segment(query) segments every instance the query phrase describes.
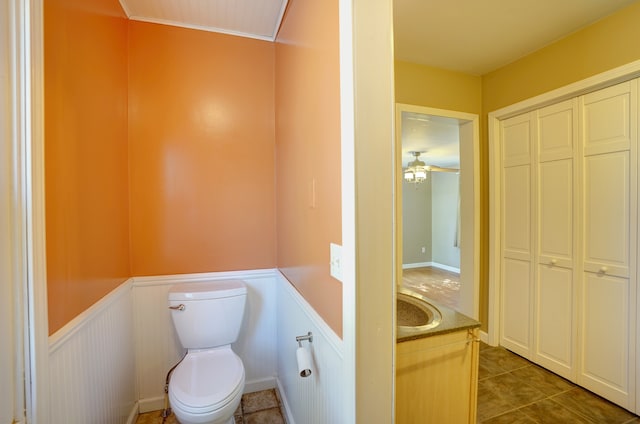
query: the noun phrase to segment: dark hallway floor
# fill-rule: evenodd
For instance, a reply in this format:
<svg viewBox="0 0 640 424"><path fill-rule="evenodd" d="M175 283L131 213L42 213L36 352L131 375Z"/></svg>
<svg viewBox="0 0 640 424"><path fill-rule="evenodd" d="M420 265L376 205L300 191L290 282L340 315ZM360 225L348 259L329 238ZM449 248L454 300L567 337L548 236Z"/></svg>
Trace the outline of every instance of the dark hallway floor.
<svg viewBox="0 0 640 424"><path fill-rule="evenodd" d="M587 423L591 424L600 423L620 424L627 423L640 423L640 419L631 413L548 371L501 347L491 347L481 342L480 356L477 421L483 424L517 424L548 423L552 424Z"/></svg>

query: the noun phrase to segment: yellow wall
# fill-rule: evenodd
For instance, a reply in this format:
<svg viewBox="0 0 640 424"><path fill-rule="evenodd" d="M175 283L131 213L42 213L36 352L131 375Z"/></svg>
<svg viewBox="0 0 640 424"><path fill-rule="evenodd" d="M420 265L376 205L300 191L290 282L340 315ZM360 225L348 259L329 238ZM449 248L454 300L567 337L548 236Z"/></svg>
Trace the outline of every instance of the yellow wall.
<svg viewBox="0 0 640 424"><path fill-rule="evenodd" d="M51 334L130 277L129 255L127 109L127 21L117 0L47 0L44 5L45 113L46 223L49 330Z"/></svg>
<svg viewBox="0 0 640 424"><path fill-rule="evenodd" d="M592 25L513 63L487 74L482 77L482 97L481 160L483 171L481 198L484 213L488 210L488 130L486 125L488 113L501 108L572 83L628 63L640 59L640 49L637 42L640 38L640 1ZM483 324L482 330L487 330L488 292L488 238L482 238L481 266L484 270L480 292L480 317ZM482 218L483 234L488 234L488 221Z"/></svg>
<svg viewBox="0 0 640 424"><path fill-rule="evenodd" d="M290 2L276 42L276 159L277 203L277 265L280 270L338 335L342 336L342 283L330 276L329 269L330 243L342 244L341 209L341 176L340 161L341 153L340 122L338 2L305 0Z"/></svg>
<svg viewBox="0 0 640 424"><path fill-rule="evenodd" d="M481 115L482 109L482 77L435 68L423 65L400 61L395 61L395 90L396 102ZM486 321L488 306L488 223L487 158L486 151L481 140L480 157L481 196L480 213L480 243L481 249L479 253L480 263L479 275L480 281L480 319L483 324L483 330L487 330ZM481 135L486 124L486 119L480 119L480 126Z"/></svg>
<svg viewBox="0 0 640 424"><path fill-rule="evenodd" d="M637 2L592 25L517 61L487 74L482 77L483 90L482 94L483 110L484 114L586 78L633 61L640 58L640 48L638 42L640 38L640 2Z"/></svg>
<svg viewBox="0 0 640 424"><path fill-rule="evenodd" d="M463 73L444 70L423 65L400 61L395 61L395 102L469 113L480 114L482 105L482 86L481 77L468 75Z"/></svg>
<svg viewBox="0 0 640 424"><path fill-rule="evenodd" d="M487 331L489 250L488 195L488 141L487 116L489 112L564 86L633 61L640 59L640 49L636 40L640 40L640 1L586 28L504 67L479 77L398 61L395 65L396 74L395 83L396 102L412 104L481 114L481 130L480 150L481 176L480 287L480 318L483 330Z"/></svg>

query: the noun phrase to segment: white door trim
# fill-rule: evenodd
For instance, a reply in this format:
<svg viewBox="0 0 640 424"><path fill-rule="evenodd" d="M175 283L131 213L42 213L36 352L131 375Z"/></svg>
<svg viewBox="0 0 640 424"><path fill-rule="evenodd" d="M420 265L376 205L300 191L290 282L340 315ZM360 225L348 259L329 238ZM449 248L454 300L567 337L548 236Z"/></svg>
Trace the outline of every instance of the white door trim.
<svg viewBox="0 0 640 424"><path fill-rule="evenodd" d="M480 282L479 278L480 226L480 212L479 137L479 116L475 114L415 105L396 103L396 135L395 139L396 165L397 169L402 170L401 155L401 136L402 132L401 121L401 115L403 111L446 117L471 122L473 126L472 152L473 156L473 198L472 202L474 211L472 232L473 236L472 253L473 309L471 313L465 312L475 319L479 319L479 288ZM402 268L402 228L396 228L396 241L398 253L397 266ZM398 180L395 187L401 187L402 181L402 176L395 175ZM396 212L401 210L401 199L397 198ZM397 212L397 222L401 224L401 213ZM462 267L462 251L461 253L461 269Z"/></svg>
<svg viewBox="0 0 640 424"><path fill-rule="evenodd" d="M46 424L49 416L48 327L46 277L45 213L44 204L44 94L43 13L42 0L10 0L10 11L12 23L9 29L12 49L9 55L12 84L14 88L11 104L12 124L11 143L14 151L12 184L15 195L15 214L16 236L11 248L17 263L15 275L16 289L14 302L21 311L21 317L15 321L15 329L20 338L24 360L25 412L27 422L31 424Z"/></svg>
<svg viewBox="0 0 640 424"><path fill-rule="evenodd" d="M499 345L500 303L501 288L499 276L500 264L500 224L501 220L500 211L500 148L500 133L499 126L501 120L545 106L640 76L640 59L568 85L494 111L488 114L489 171L489 252L488 335L487 342L492 345Z"/></svg>

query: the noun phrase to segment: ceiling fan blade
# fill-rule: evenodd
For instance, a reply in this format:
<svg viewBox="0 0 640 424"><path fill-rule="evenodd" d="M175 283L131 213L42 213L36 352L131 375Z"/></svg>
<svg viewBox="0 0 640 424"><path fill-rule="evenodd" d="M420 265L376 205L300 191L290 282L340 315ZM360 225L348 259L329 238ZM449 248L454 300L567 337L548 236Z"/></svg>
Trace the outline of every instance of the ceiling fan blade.
<svg viewBox="0 0 640 424"><path fill-rule="evenodd" d="M429 170L435 172L451 172L456 173L460 172L460 170L456 168L447 168L435 166L428 166Z"/></svg>

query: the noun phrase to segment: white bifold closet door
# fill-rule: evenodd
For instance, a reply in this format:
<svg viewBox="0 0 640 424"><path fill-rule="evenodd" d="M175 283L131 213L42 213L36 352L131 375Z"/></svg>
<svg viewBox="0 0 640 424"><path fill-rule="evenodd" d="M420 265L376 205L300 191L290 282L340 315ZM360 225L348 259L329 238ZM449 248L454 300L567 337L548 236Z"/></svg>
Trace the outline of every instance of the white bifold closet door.
<svg viewBox="0 0 640 424"><path fill-rule="evenodd" d="M539 110L534 116L537 127L537 159L536 164L537 196L536 209L537 213L536 240L535 311L535 341L532 359L549 369L568 379L572 377L575 331L575 265L574 192L575 168L574 159L577 142L576 128L576 109L577 101L574 99Z"/></svg>
<svg viewBox="0 0 640 424"><path fill-rule="evenodd" d="M635 408L635 375L637 200L637 131L638 111L637 80L632 80L501 121L501 302L500 339L503 346L570 380L575 382L630 410Z"/></svg>
<svg viewBox="0 0 640 424"><path fill-rule="evenodd" d="M579 383L585 387L623 406L632 405L635 382L636 261L637 201L637 126L638 116L637 81L633 80L583 96L580 100L583 178L580 219L583 227L581 285Z"/></svg>
<svg viewBox="0 0 640 424"><path fill-rule="evenodd" d="M501 273L502 277L501 328L501 344L519 354L528 358L532 343L533 275L532 208L532 155L534 135L531 115L527 113L504 121L501 128L502 152L502 227L501 235L502 257Z"/></svg>

